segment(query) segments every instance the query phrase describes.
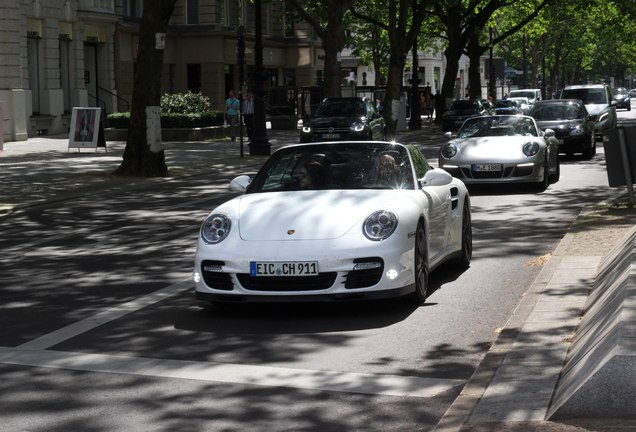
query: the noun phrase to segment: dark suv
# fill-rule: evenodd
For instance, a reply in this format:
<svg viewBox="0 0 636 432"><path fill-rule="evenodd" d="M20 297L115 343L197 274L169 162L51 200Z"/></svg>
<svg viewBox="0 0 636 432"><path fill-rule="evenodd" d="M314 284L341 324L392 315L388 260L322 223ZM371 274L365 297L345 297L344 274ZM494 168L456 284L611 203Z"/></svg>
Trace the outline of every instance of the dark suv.
<svg viewBox="0 0 636 432"><path fill-rule="evenodd" d="M320 104L309 121L304 123L300 135L300 142L356 140L385 140L385 124L384 119L375 109L370 101L365 98L353 97L344 97L342 98L326 98Z"/></svg>
<svg viewBox="0 0 636 432"><path fill-rule="evenodd" d="M594 123L596 136L600 136L604 130L613 129L617 127L616 101L613 100L610 88L604 84L587 84L583 85L567 85L561 92L560 99L578 99L582 100Z"/></svg>

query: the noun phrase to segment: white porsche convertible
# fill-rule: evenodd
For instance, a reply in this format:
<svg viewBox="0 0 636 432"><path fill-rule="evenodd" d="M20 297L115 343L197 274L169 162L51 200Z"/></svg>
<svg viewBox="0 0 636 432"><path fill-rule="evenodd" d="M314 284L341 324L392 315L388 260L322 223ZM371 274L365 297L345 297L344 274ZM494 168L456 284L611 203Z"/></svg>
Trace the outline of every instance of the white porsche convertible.
<svg viewBox="0 0 636 432"><path fill-rule="evenodd" d="M431 168L417 147L387 142L366 141L303 144L284 147L274 153L253 178L240 176L231 181L230 188L244 193L215 208L202 224L195 259L193 276L197 298L211 302L240 301L319 301L408 296L418 304L426 301L429 271L452 259L458 266L468 268L472 254L472 234L470 200L465 185L443 170Z"/></svg>

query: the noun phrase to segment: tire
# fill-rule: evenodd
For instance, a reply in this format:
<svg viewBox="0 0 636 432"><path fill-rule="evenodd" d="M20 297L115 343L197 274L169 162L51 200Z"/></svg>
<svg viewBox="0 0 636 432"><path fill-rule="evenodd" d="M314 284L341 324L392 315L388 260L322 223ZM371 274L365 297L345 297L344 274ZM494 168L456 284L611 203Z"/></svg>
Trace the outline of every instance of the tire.
<svg viewBox="0 0 636 432"><path fill-rule="evenodd" d="M546 156L546 158L544 161L544 168L543 177L542 179L537 186L539 191L544 191L548 188L550 183L549 168L549 163Z"/></svg>
<svg viewBox="0 0 636 432"><path fill-rule="evenodd" d="M471 263L473 246L472 243L472 223L470 205L468 198L466 198L464 204L462 215L462 228L461 232L462 240L462 244L461 255L457 262L460 267L464 269L469 268Z"/></svg>
<svg viewBox="0 0 636 432"><path fill-rule="evenodd" d="M428 278L429 274L428 257L428 248L426 234L423 223L420 221L418 224L415 237L414 252L415 286L415 290L410 296L410 301L416 304L423 304L426 300L428 289Z"/></svg>
<svg viewBox="0 0 636 432"><path fill-rule="evenodd" d="M586 159L592 159L596 153L596 140L594 134L593 135L592 133L591 138L589 141L589 147L583 150L583 157Z"/></svg>

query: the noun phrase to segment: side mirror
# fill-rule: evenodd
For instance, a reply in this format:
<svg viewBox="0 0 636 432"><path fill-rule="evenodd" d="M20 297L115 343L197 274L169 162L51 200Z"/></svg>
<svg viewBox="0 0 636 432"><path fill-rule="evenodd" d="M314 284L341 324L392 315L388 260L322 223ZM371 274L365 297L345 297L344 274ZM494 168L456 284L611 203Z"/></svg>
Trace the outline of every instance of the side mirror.
<svg viewBox="0 0 636 432"><path fill-rule="evenodd" d="M450 132L445 132L444 135L444 137L448 139L452 139L452 132L448 131Z"/></svg>
<svg viewBox="0 0 636 432"><path fill-rule="evenodd" d="M238 192L242 192L244 193L247 187L250 183L251 181L251 177L247 175L243 175L236 177L232 180L231 181L229 186L230 190Z"/></svg>
<svg viewBox="0 0 636 432"><path fill-rule="evenodd" d="M451 183L453 178L448 172L440 168L434 168L434 169L427 171L424 177L418 180L421 186L442 186L447 185Z"/></svg>

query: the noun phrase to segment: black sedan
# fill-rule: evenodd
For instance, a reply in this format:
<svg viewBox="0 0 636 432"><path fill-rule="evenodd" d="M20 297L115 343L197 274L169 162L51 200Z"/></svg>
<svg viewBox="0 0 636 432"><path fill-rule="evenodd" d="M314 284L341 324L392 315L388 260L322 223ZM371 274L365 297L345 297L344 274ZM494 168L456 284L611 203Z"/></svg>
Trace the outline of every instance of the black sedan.
<svg viewBox="0 0 636 432"><path fill-rule="evenodd" d="M621 87L612 89L612 98L616 103L616 109L623 108L629 111L631 110L631 97L630 92L625 88Z"/></svg>
<svg viewBox="0 0 636 432"><path fill-rule="evenodd" d="M554 131L555 135L559 142L559 153L565 153L569 155L576 153L582 153L585 158L592 158L596 153L596 144L594 132L594 122L591 118L584 104L581 100L573 99L556 99L552 100L545 100L536 102L529 114L536 120L538 126L543 130L550 129Z"/></svg>
<svg viewBox="0 0 636 432"><path fill-rule="evenodd" d="M494 105L495 106L494 110L496 114L503 115L507 115L522 114L521 108L516 101L508 99L502 99L496 101Z"/></svg>
<svg viewBox="0 0 636 432"><path fill-rule="evenodd" d="M446 132L451 131L458 131L465 120L471 117L489 115L488 110L483 105L480 100L456 100L451 103L448 110L443 114L441 123L442 131Z"/></svg>
<svg viewBox="0 0 636 432"><path fill-rule="evenodd" d="M365 98L353 97L346 97L342 98L326 98L320 104L309 121L304 122L300 135L300 142L338 141L347 140L384 140L386 135L384 118L377 112L370 101Z"/></svg>

